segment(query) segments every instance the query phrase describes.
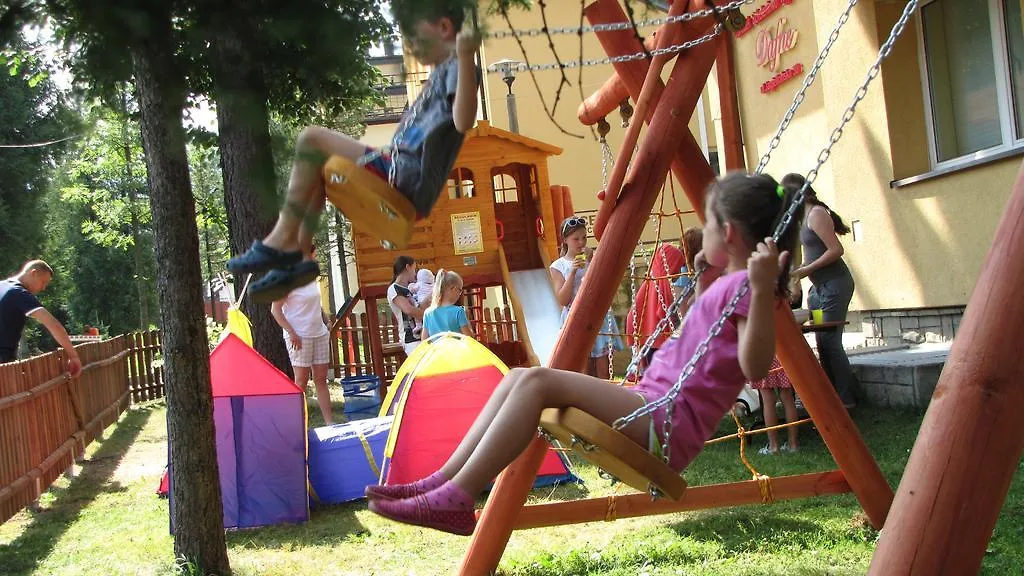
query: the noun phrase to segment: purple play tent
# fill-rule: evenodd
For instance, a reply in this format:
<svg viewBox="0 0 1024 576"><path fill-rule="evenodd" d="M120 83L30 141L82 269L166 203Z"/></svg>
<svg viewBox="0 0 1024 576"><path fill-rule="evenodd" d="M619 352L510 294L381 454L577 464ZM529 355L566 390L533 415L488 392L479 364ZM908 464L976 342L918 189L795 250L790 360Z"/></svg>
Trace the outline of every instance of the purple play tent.
<svg viewBox="0 0 1024 576"><path fill-rule="evenodd" d="M233 335L229 335L213 352L210 359L218 462L223 505L224 528L246 528L286 523L298 523L308 520L306 428L304 392L252 348Z"/></svg>

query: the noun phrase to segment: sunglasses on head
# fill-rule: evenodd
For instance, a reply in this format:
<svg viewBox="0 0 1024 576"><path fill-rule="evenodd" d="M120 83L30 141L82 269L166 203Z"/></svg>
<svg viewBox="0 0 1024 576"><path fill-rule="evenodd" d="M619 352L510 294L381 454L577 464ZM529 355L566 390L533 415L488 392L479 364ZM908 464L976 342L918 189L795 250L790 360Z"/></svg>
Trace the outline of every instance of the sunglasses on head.
<svg viewBox="0 0 1024 576"><path fill-rule="evenodd" d="M565 236L572 230L576 228L586 228L587 222L585 218L581 217L571 217L564 222L562 229L562 235Z"/></svg>

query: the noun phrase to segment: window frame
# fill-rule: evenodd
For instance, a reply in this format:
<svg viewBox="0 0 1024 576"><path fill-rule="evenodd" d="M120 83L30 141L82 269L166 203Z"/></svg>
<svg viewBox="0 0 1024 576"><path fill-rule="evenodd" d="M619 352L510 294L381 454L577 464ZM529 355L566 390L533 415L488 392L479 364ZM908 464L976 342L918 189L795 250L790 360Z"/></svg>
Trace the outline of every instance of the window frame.
<svg viewBox="0 0 1024 576"><path fill-rule="evenodd" d="M995 72L996 96L1000 128L1001 142L994 146L945 160L938 160L938 144L936 140L935 119L932 106L932 87L928 69L928 55L926 46L923 13L926 7L942 0L923 0L915 16L920 71L924 101L925 122L928 141L929 162L933 171L970 167L989 158L1005 156L1009 152L1024 150L1024 130L1018 135L1012 93L1012 76L1009 66L1008 50L1009 45L1003 0L988 0L990 33L992 37L993 65Z"/></svg>

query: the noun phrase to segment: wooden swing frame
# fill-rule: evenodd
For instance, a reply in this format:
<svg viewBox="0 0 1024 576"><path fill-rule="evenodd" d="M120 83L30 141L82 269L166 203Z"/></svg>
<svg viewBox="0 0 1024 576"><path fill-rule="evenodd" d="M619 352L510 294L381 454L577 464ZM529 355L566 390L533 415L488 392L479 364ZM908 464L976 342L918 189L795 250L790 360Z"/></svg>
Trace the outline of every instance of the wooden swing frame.
<svg viewBox="0 0 1024 576"><path fill-rule="evenodd" d="M730 37L723 35L714 41L680 52L667 85L659 77L664 60L613 63L617 78L636 103L635 125L642 121L658 128L648 131L631 165L644 168L626 172L638 129L631 129L609 181L623 183L621 188L609 186L594 229L604 240L583 283L589 297L572 308L551 359L550 367L580 371L618 286L605 279L622 277L670 167L702 219L704 191L715 175L687 126L716 57L722 104L727 168L744 169ZM548 445L539 437L500 475L479 518L479 522L460 569L460 575L490 574L496 569L512 530L768 501L761 483L756 480L687 489L680 501L651 500L648 493L529 506L524 505ZM840 470L772 479L773 500L808 497L853 491L875 529L884 525L894 494L788 310L775 309L777 355L837 463ZM708 17L665 26L658 31L657 40L676 43L699 37L715 23ZM597 33L600 42L610 57L635 53L644 49L630 30ZM629 21L616 0L598 0L584 9L590 24ZM710 8L705 0L677 0L671 4L670 16ZM596 118L610 111L588 110ZM647 453L639 445L629 450Z"/></svg>

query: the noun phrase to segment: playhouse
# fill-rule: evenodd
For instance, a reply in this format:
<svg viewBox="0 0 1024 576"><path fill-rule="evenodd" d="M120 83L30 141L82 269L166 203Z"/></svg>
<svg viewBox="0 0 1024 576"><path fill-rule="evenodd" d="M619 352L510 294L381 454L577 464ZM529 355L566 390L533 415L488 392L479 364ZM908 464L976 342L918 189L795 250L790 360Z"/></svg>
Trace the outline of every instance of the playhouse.
<svg viewBox="0 0 1024 576"><path fill-rule="evenodd" d="M390 318L381 316L376 303L383 299L392 280L392 264L397 255L407 255L434 272L441 268L456 271L464 280L470 321L482 323L483 288L498 286L510 287L510 274L523 271L545 271L552 255L557 253L557 226L564 216L573 212L568 187L549 183L548 157L561 154L561 148L512 132L493 127L487 120L481 120L468 134L445 187L430 216L417 222L408 248L401 251L385 250L375 237L355 226L353 232L359 293L344 313L360 298L366 301L367 324L371 334L379 334L381 326L390 324ZM530 355L524 348L523 336L517 333L513 345L485 342L508 366L528 364ZM375 373L383 376L385 362L396 367L403 354L372 336L369 343Z"/></svg>

